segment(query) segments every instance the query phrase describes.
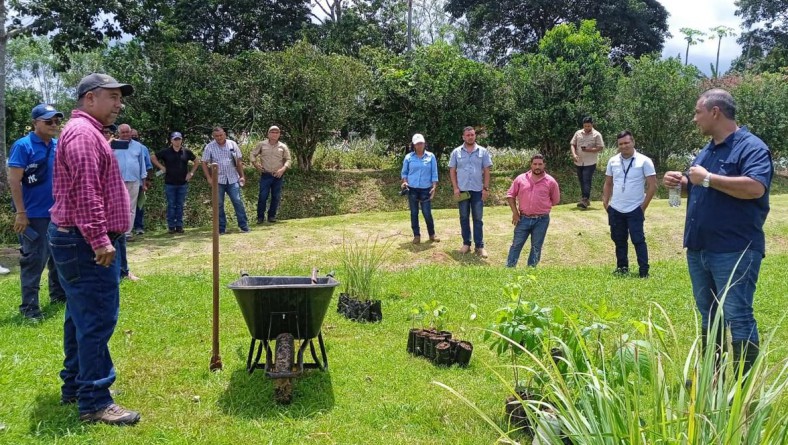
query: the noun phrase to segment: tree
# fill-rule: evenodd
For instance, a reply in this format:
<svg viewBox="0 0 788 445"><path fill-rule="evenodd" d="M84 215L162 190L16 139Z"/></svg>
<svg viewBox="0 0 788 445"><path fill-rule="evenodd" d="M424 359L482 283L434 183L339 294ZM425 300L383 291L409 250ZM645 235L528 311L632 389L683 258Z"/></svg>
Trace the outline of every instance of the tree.
<svg viewBox="0 0 788 445"><path fill-rule="evenodd" d="M664 40L668 33L666 9L656 0L604 0L600 1L584 0L448 0L446 10L456 19L465 17L472 28L479 29L478 44L484 48L490 60L505 61L512 51L523 52L535 52L541 38L556 25L567 23L579 24L581 20L595 19L600 33L611 40L611 54L617 61L628 55L638 56L661 50Z"/></svg>
<svg viewBox="0 0 788 445"><path fill-rule="evenodd" d="M460 145L462 129L470 125L476 127L480 133L487 132L494 126L493 113L496 106L495 97L499 81L499 74L488 65L470 60L462 56L458 49L442 41L433 45L419 47L407 55L395 56L381 52L368 51L363 55L373 71L374 84L377 88L374 100L370 102L367 114L373 117L376 134L389 142L390 147L405 148L414 133L423 133L431 150L439 156L450 148Z"/></svg>
<svg viewBox="0 0 788 445"><path fill-rule="evenodd" d="M321 48L324 52L355 56L359 55L361 47L366 46L385 48L395 53L403 53L407 48L407 24L405 18L407 3L400 0L314 0L311 14L318 24L307 31L309 41Z"/></svg>
<svg viewBox="0 0 788 445"><path fill-rule="evenodd" d="M685 37L683 38L687 41L687 45L685 53L684 65L688 65L688 55L690 47L691 46L704 42L704 38L706 35L704 32L696 29L684 27L679 30Z"/></svg>
<svg viewBox="0 0 788 445"><path fill-rule="evenodd" d="M342 127L365 96L369 83L369 74L367 68L357 60L346 56L323 54L314 46L302 41L284 51L265 53L255 51L246 53L239 58L238 89L243 92L244 98L239 104L253 127L264 129L275 123L283 130L283 136L297 159L299 168L303 170L311 170L313 154L318 143L330 137L332 132Z"/></svg>
<svg viewBox="0 0 788 445"><path fill-rule="evenodd" d="M511 115L507 128L517 144L526 147L538 147L553 165L568 160L568 141L579 126L583 116L592 115L597 123L603 126L608 115L615 90L617 71L608 60L609 42L596 30L594 21L583 21L579 28L571 24L559 25L547 33L540 43L538 53L518 56L504 69L504 84L508 97L506 106Z"/></svg>
<svg viewBox="0 0 788 445"><path fill-rule="evenodd" d="M743 26L747 31L741 34L738 41L742 46L743 56L734 63L734 67L740 71L749 68L757 72L767 71L776 72L783 66L788 66L788 0L738 0L736 14L742 18Z"/></svg>
<svg viewBox="0 0 788 445"><path fill-rule="evenodd" d="M664 168L670 155L687 155L694 149L700 147L703 139L692 121L692 117L699 90L699 79L700 73L694 65L683 65L677 58L662 60L645 56L638 60L629 60L630 71L619 79L611 117L614 128L631 130L638 144L638 148L653 159L657 168Z"/></svg>
<svg viewBox="0 0 788 445"><path fill-rule="evenodd" d="M771 148L774 159L788 155L788 142L784 136L788 130L788 76L784 73L763 73L758 75L746 75L732 91L737 103L737 120L740 125L747 125L751 131L763 140Z"/></svg>
<svg viewBox="0 0 788 445"><path fill-rule="evenodd" d="M721 42L724 37L732 36L736 36L734 29L729 27L720 25L715 27L709 28L712 33L712 37L716 35L718 42L715 65L712 68L712 72L714 78L718 77L719 73L719 58L720 54Z"/></svg>

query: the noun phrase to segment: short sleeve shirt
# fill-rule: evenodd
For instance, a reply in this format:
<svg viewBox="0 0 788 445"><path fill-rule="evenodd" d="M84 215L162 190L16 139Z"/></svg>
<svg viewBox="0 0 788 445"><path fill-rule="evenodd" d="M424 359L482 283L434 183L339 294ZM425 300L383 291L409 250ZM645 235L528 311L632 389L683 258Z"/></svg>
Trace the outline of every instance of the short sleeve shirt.
<svg viewBox="0 0 788 445"><path fill-rule="evenodd" d="M610 206L621 213L629 213L642 205L645 199L646 177L657 175L651 158L636 152L628 159L624 159L619 153L608 160L606 171L606 176L613 176L613 188Z"/></svg>
<svg viewBox="0 0 788 445"><path fill-rule="evenodd" d="M570 143L576 147L576 152L580 161L574 163L579 166L588 166L595 165L598 161L598 152L589 152L582 150L582 147L593 148L604 147L604 144L602 136L595 128L590 133L586 133L584 129L580 129L573 136Z"/></svg>
<svg viewBox="0 0 788 445"><path fill-rule="evenodd" d="M183 185L187 183L186 178L188 171L188 163L196 159L194 153L187 149L183 148L176 152L171 146L156 153L156 158L163 163L166 169L164 177L165 184L172 185Z"/></svg>
<svg viewBox="0 0 788 445"><path fill-rule="evenodd" d="M722 253L741 252L748 248L765 254L765 236L763 227L770 209L769 202L769 192L774 169L770 150L763 141L748 131L747 127L742 127L719 144L710 141L691 164L703 166L712 174L732 177L745 176L760 182L765 188L764 195L756 199L739 199L710 187L705 187L688 184L688 205L685 224L684 247L694 250L705 250Z"/></svg>
<svg viewBox="0 0 788 445"><path fill-rule="evenodd" d="M240 181L240 176L236 168L235 162L243 158L241 152L238 146L234 141L227 139L223 146L219 146L215 140L206 145L202 157L203 162L218 164L218 182L221 184L234 184Z"/></svg>
<svg viewBox="0 0 788 445"><path fill-rule="evenodd" d="M52 174L54 170L54 161L56 153L57 139L53 138L47 146L34 132L30 132L28 135L18 140L13 144L8 161L8 167L25 169L46 161L47 167L43 181L36 185L31 187L22 184L22 191L26 214L30 218L49 218L49 212L54 202L52 195ZM45 158L49 149L49 159Z"/></svg>
<svg viewBox="0 0 788 445"><path fill-rule="evenodd" d="M463 144L453 150L450 158L449 167L456 169L458 186L461 191L482 191L483 187L483 170L492 166L491 156L486 148L475 145L473 152L468 152Z"/></svg>

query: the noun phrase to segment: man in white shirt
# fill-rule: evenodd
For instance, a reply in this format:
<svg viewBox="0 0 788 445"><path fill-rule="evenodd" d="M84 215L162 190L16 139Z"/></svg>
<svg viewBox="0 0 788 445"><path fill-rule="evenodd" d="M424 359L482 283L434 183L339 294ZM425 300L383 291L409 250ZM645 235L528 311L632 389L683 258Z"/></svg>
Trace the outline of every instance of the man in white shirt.
<svg viewBox="0 0 788 445"><path fill-rule="evenodd" d="M609 224L611 229L611 238L615 244L617 266L615 273L619 275L628 275L629 271L627 238L630 237L634 246L639 267L639 277L644 278L649 277L648 251L644 231L644 214L657 189L655 168L651 159L635 151L635 142L631 132L625 130L617 135L619 153L611 158L607 164L605 181L603 189L603 204L608 213Z"/></svg>

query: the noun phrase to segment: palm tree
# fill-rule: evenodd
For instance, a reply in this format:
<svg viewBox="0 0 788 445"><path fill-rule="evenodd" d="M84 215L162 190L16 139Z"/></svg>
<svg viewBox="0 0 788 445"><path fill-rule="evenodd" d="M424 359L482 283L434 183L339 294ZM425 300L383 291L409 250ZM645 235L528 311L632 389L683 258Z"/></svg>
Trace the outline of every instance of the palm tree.
<svg viewBox="0 0 788 445"><path fill-rule="evenodd" d="M686 37L684 38L687 42L687 46L685 54L685 65L689 64L688 63L688 54L690 46L693 45L704 42L705 33L699 30L685 27L680 29L680 32Z"/></svg>
<svg viewBox="0 0 788 445"><path fill-rule="evenodd" d="M718 41L718 45L715 65L712 71L714 78L718 77L719 61L721 43L722 37L733 37L737 35L734 31L734 28L729 27L720 25L715 27L709 28L712 33L712 38L716 34Z"/></svg>

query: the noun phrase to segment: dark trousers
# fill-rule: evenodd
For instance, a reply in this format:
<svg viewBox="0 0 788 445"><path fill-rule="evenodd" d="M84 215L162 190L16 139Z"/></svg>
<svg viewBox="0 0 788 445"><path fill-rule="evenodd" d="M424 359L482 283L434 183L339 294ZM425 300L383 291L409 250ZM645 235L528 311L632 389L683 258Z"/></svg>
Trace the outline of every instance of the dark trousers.
<svg viewBox="0 0 788 445"><path fill-rule="evenodd" d="M133 231L140 231L144 230L144 209L142 203L146 202L142 198L146 192L144 191L142 186L140 186L138 202L136 210L135 219L133 225Z"/></svg>
<svg viewBox="0 0 788 445"><path fill-rule="evenodd" d="M577 174L581 190L581 194L582 198L586 199L590 199L590 195L591 191L593 174L596 168L596 164L588 166L576 166Z"/></svg>
<svg viewBox="0 0 788 445"><path fill-rule="evenodd" d="M268 207L268 219L275 219L279 205L281 200L284 177L277 178L269 173L262 173L259 184L259 191L257 209L257 220L261 221L265 219L267 201L270 193L271 199L270 207Z"/></svg>
<svg viewBox="0 0 788 445"><path fill-rule="evenodd" d="M76 229L71 228L66 232L60 231L55 224L50 224L47 235L61 284L67 297L64 326L64 367L59 376L63 381L61 396L65 400L77 397L79 413L93 412L104 408L113 402L109 388L115 380L116 376L108 345L117 323L119 308L119 262L118 258L107 268L96 263L93 249Z"/></svg>
<svg viewBox="0 0 788 445"><path fill-rule="evenodd" d="M630 238L634 246L639 267L639 273L642 275L648 273L649 268L648 259L648 253L644 230L644 214L641 206L628 213L619 212L609 205L608 210L608 216L611 233L611 238L615 245L615 251L617 263L617 268L629 268L628 253L628 238Z"/></svg>
<svg viewBox="0 0 788 445"><path fill-rule="evenodd" d="M39 295L41 278L44 268L47 267L48 273L49 300L53 302L65 300L65 293L59 282L55 265L51 258L49 246L46 235L50 221L50 218L29 218L29 228L39 235L35 240L31 240L26 236L19 236L21 256L19 262L22 300L19 309L22 314L29 317L35 317L40 315Z"/></svg>

